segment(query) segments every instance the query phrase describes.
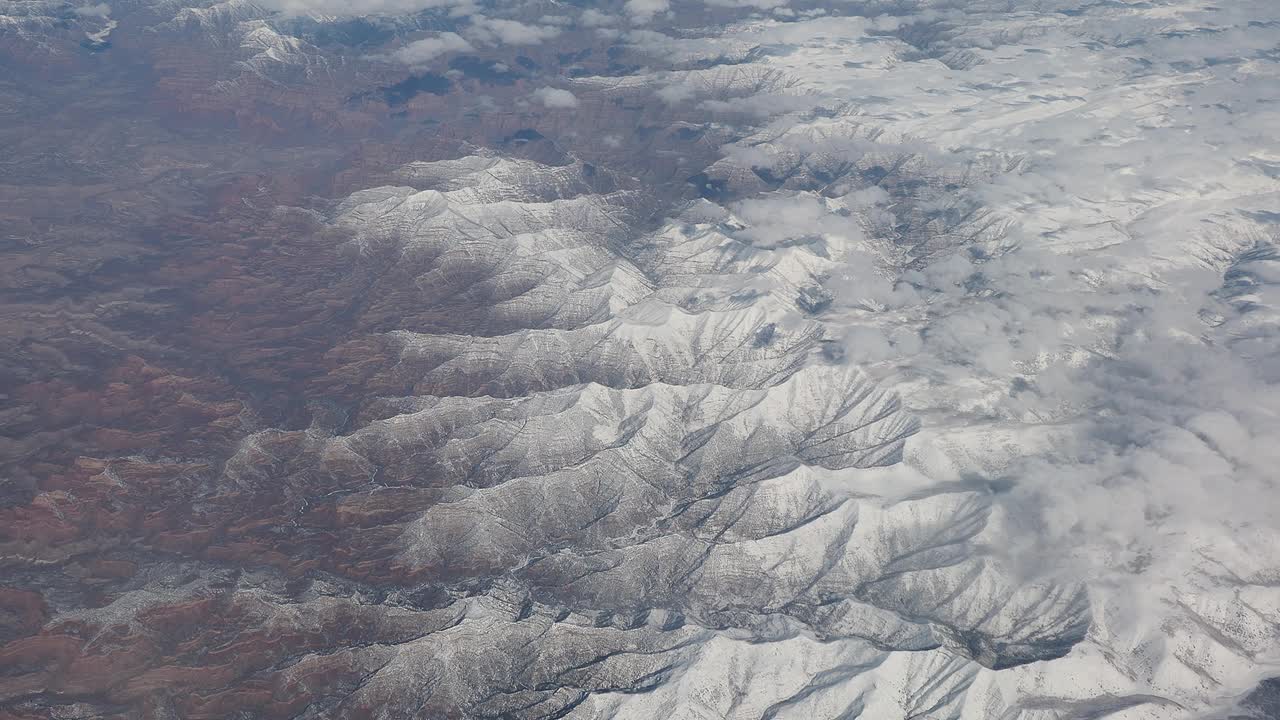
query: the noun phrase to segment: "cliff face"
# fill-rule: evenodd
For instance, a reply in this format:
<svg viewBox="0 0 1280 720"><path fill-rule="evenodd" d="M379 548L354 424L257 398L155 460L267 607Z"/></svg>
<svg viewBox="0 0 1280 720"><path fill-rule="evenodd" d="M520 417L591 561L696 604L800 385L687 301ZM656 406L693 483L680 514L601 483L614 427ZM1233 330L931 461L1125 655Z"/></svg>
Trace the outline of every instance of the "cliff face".
<svg viewBox="0 0 1280 720"><path fill-rule="evenodd" d="M1275 76L1261 4L1210 20L1186 8L1045 7L1011 14L998 3L857 3L844 7L679 3L646 19L621 2L590 13L548 2L353 18L284 13L236 0L212 4L125 2L90 8L22 2L0 12L0 491L0 718L954 718L1179 717L1264 707L1275 664L1277 597L1265 445L1274 417L1275 254L1261 198L1279 189L1248 112L1198 126L1178 113L1184 89L1228 107ZM1229 83L1169 33L1173 15L1189 27L1223 28L1248 49L1247 73ZM1146 46L1167 80L1133 69L1133 48ZM1198 140L1169 155L1171 126Z"/></svg>

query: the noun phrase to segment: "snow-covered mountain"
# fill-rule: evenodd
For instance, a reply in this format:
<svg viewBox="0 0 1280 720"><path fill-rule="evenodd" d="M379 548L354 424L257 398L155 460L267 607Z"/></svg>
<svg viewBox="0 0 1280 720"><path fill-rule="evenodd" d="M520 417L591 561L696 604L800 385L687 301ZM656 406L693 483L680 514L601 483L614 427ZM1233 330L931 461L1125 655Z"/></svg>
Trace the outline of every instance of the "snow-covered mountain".
<svg viewBox="0 0 1280 720"><path fill-rule="evenodd" d="M0 7L0 68L12 65L0 138L26 141L0 191L0 216L16 228L3 243L4 421L0 607L12 626L0 635L0 713L15 718L894 718L1035 720L1275 717L1280 658L1280 380L1277 228L1280 221L1280 7L1270 3L1007 1L484 3L417 0L110 4L92 7L11 1Z"/></svg>

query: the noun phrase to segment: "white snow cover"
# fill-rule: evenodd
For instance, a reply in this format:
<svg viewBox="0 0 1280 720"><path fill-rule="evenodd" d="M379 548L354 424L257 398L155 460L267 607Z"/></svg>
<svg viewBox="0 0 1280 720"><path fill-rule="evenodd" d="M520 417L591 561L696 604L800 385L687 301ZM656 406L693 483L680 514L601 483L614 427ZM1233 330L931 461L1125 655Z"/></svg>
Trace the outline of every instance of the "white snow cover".
<svg viewBox="0 0 1280 720"><path fill-rule="evenodd" d="M473 567L567 609L506 617L473 599L456 628L407 644L361 693L443 672L442 693L479 694L479 681L440 659L482 653L541 631L537 647L550 668L564 635L586 634L599 661L545 681L548 686L584 689L567 718L1195 718L1222 715L1262 680L1280 673L1280 255L1275 247L1280 220L1280 6L1270 0L1208 4L1197 0L847 3L830 17L781 2L740 3L768 13L737 25L669 36L633 25L657 22L683 4L633 1L621 6L622 41L655 52L654 68L624 82L592 77L533 92L547 106L569 107L602 86L649 89L653 103L745 129L707 174L725 181L733 201L695 200L659 229L634 239L626 211L638 190L592 193L581 162L555 168L488 155L401 168L407 186L366 189L346 199L334 216L359 246L389 241L436 263L418 284L487 298L492 334L390 333L424 386L454 388L460 396L402 398L402 413L325 442L324 453L377 459L379 447L413 446L452 492L400 538L405 565ZM654 613L624 633L628 650L610 651L601 616ZM733 72L676 66L719 56L734 59ZM493 671L501 688L528 664Z"/></svg>
<svg viewBox="0 0 1280 720"><path fill-rule="evenodd" d="M1021 582L1080 581L1087 587L1091 611L1089 635L1063 658L1001 670L904 666L935 661L895 656L785 708L791 717L834 717L856 705L868 717L1125 717L1196 717L1223 711L1263 678L1280 674L1280 447L1280 356L1277 352L1277 240L1279 213L1280 4L1261 0L1212 5L1196 1L996 3L895 3L876 16L752 21L705 38L709 46L757 45L755 64L785 73L787 89L701 105L714 113L764 115L763 129L722 149L721 176L733 180L764 168L787 182L729 207L746 228L739 236L766 248L806 234L845 244L820 273L835 302L822 318L829 335L844 337L848 358L897 391L922 424L897 467L849 472L829 481L838 492L890 502L976 482L988 483L995 509L983 550ZM813 687L816 660L831 647L795 639L792 647L710 645L682 681L642 696L593 697L580 716L653 717L655 707L679 708L668 717L727 717L729 701L743 717L769 716L732 693L702 690L761 672L772 683ZM931 682L939 704L911 712L895 699ZM655 75L656 99L670 100L671 76ZM833 179L817 192L812 180Z"/></svg>

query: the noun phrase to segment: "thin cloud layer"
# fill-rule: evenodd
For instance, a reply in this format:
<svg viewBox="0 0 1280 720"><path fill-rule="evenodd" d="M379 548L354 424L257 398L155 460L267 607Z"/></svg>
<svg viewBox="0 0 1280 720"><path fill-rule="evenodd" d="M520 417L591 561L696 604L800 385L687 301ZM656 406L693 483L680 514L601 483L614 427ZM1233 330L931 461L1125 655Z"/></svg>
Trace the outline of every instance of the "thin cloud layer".
<svg viewBox="0 0 1280 720"><path fill-rule="evenodd" d="M464 30L465 35L474 42L490 45L535 45L556 37L561 31L558 27L533 24L507 19L476 16L469 27Z"/></svg>
<svg viewBox="0 0 1280 720"><path fill-rule="evenodd" d="M257 4L267 9L277 11L289 16L320 16L343 17L374 15L403 15L429 10L447 9L454 11L464 11L474 6L472 0L357 0L353 3L342 0L263 0Z"/></svg>
<svg viewBox="0 0 1280 720"><path fill-rule="evenodd" d="M390 57L396 61L408 65L421 65L427 63L441 55L454 52L468 52L474 49L470 42L455 33L447 32L431 37L417 40L391 53Z"/></svg>
<svg viewBox="0 0 1280 720"><path fill-rule="evenodd" d="M545 107L557 109L570 108L574 108L579 105L579 101L572 92L564 89L544 87L536 90L531 94L535 100Z"/></svg>
<svg viewBox="0 0 1280 720"><path fill-rule="evenodd" d="M627 0L624 6L624 10L632 23L643 24L653 21L655 16L667 12L670 8L670 0Z"/></svg>

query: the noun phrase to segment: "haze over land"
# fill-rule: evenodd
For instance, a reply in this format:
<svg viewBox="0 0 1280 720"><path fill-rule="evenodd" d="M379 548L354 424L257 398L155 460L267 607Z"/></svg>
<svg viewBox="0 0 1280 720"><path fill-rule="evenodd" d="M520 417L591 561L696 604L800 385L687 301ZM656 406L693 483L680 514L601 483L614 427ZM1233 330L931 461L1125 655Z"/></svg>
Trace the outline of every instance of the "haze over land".
<svg viewBox="0 0 1280 720"><path fill-rule="evenodd" d="M483 2L436 0L74 3L0 0L0 703L0 718L942 718L1276 718L1280 678L1280 283L1280 5L1270 2L1038 0Z"/></svg>

